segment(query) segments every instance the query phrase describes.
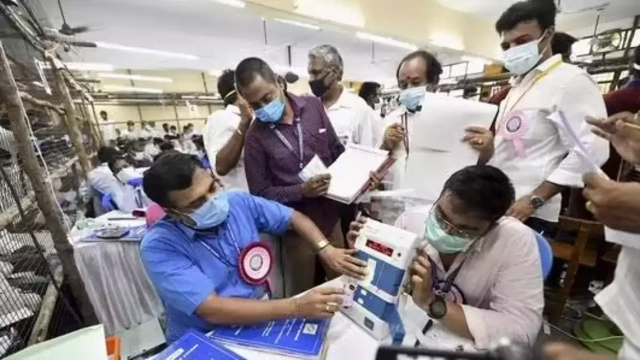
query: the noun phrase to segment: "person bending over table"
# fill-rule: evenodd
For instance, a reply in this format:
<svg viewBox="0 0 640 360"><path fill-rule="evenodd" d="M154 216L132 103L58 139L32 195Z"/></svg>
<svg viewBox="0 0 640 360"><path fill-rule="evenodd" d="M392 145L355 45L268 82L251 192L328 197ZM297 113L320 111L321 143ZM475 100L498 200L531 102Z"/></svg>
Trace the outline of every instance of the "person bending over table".
<svg viewBox="0 0 640 360"><path fill-rule="evenodd" d="M110 169L117 180L117 187L114 187L111 192L113 201L119 210L129 213L137 209L147 208L151 203L146 195L141 188L141 180L142 176L127 161L124 157L118 156L112 159L108 164Z"/></svg>
<svg viewBox="0 0 640 360"><path fill-rule="evenodd" d="M340 142L319 99L311 96L297 96L283 91L276 81L276 76L267 63L258 58L247 58L240 62L235 71L237 90L254 110L257 118L247 130L245 145L245 165L246 177L250 193L287 205L308 216L335 247L344 247L344 237L338 222L344 205L323 197L328 191L331 179L329 174L322 174L303 182L299 176L300 171L317 155L326 166L331 165L344 151L344 147ZM291 296L314 287L316 263L316 256L299 239L298 234L289 232L283 244L283 256L286 296ZM326 269L329 279L337 276L331 269Z"/></svg>
<svg viewBox="0 0 640 360"><path fill-rule="evenodd" d="M248 324L293 317L316 318L330 318L342 303L342 289L327 289L313 290L300 297L280 300L262 300L268 292L264 284L254 285L254 278L246 276L254 265L254 257L244 262L246 252L259 244L259 233L281 234L290 229L296 232L320 257L330 268L339 273L362 278L365 273L365 264L353 256L354 250L338 249L329 244L326 238L308 217L283 205L239 191L226 192L217 178L203 168L196 156L186 154L170 153L159 158L145 174L143 181L144 190L153 201L164 208L167 216L152 226L142 240L140 252L143 264L166 308L168 320L167 342L172 343L191 327L203 332L212 330L215 324Z"/></svg>
<svg viewBox="0 0 640 360"><path fill-rule="evenodd" d="M531 344L535 342L542 322L543 298L543 283L540 259L534 233L520 221L504 215L515 199L515 191L508 177L500 170L492 166L474 165L462 169L452 175L447 181L439 199L433 206L423 206L408 210L397 219L396 226L424 237L425 247L419 251L410 269L413 301L432 318L436 319L451 332L474 341L477 347L485 348L504 337ZM362 223L353 223L348 239L353 244Z"/></svg>

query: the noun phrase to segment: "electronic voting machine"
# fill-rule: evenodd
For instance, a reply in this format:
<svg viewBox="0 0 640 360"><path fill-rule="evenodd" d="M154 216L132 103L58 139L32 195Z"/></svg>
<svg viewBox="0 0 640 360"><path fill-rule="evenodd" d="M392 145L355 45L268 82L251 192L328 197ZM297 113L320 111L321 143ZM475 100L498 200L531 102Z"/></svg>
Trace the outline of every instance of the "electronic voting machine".
<svg viewBox="0 0 640 360"><path fill-rule="evenodd" d="M416 234L370 219L366 220L355 243L355 249L359 251L356 256L367 263L368 275L364 280L349 279L345 287L346 300L341 309L343 313L372 335L375 339L382 340L391 334L393 343L401 343L405 333L403 324L398 312L398 300L403 291L409 268L421 241Z"/></svg>

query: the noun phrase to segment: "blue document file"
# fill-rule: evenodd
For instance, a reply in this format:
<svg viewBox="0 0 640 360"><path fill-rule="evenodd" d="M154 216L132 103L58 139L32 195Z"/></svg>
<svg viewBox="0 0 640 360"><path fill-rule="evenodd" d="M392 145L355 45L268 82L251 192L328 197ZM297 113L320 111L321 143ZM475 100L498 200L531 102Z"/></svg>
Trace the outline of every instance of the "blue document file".
<svg viewBox="0 0 640 360"><path fill-rule="evenodd" d="M171 345L166 349L155 357L154 360L245 360L245 359L204 335L195 331L191 330Z"/></svg>
<svg viewBox="0 0 640 360"><path fill-rule="evenodd" d="M329 326L329 320L287 319L289 320L272 321L264 324L256 325L218 327L207 335L220 342L284 355L311 359L319 358L323 349L325 336Z"/></svg>

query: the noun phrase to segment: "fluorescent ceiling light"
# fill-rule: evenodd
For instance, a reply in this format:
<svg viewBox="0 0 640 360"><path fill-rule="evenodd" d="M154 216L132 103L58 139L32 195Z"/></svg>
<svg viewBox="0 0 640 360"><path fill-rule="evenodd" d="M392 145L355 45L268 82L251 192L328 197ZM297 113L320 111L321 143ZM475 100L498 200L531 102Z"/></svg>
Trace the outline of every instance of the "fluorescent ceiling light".
<svg viewBox="0 0 640 360"><path fill-rule="evenodd" d="M222 75L223 71L224 70L210 70L209 73L211 76L218 77Z"/></svg>
<svg viewBox="0 0 640 360"><path fill-rule="evenodd" d="M211 0L211 1L226 5L235 7L240 8L244 8L246 5L245 1L237 0Z"/></svg>
<svg viewBox="0 0 640 360"><path fill-rule="evenodd" d="M419 47L413 44L397 40L389 37L385 37L363 32L356 32L356 37L367 40L395 47L407 49L413 51L417 50Z"/></svg>
<svg viewBox="0 0 640 360"><path fill-rule="evenodd" d="M300 22L292 20L282 19L276 18L275 21L282 23L291 25L305 28L315 30L320 30L320 27L318 26L302 22Z"/></svg>
<svg viewBox="0 0 640 360"><path fill-rule="evenodd" d="M32 84L37 86L45 88L44 87L44 86L41 82L37 81L32 81Z"/></svg>
<svg viewBox="0 0 640 360"><path fill-rule="evenodd" d="M151 88L146 88L138 87L126 86L108 85L104 85L103 88L108 90L123 91L137 92L146 93L163 93L163 89Z"/></svg>
<svg viewBox="0 0 640 360"><path fill-rule="evenodd" d="M145 48L133 47L116 44L101 42L95 42L98 48L117 50L136 53L154 55L167 57L180 58L190 60L196 60L199 58L194 55L174 52L158 50Z"/></svg>
<svg viewBox="0 0 640 360"><path fill-rule="evenodd" d="M464 55L464 56L461 57L462 62L463 61L477 63L482 63L488 65L494 63L490 60L478 57Z"/></svg>
<svg viewBox="0 0 640 360"><path fill-rule="evenodd" d="M143 81L156 82L168 83L172 83L174 79L167 77L163 77L149 76L133 74L129 75L130 74L106 73L98 73L96 77L104 78L123 79Z"/></svg>

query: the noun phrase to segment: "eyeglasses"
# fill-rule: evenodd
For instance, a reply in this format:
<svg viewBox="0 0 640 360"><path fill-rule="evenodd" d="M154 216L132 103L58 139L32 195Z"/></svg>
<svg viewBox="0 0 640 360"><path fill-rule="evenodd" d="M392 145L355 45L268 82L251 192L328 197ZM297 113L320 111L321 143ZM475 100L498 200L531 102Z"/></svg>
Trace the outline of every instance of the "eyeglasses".
<svg viewBox="0 0 640 360"><path fill-rule="evenodd" d="M468 231L462 230L458 228L445 219L437 203L430 209L432 214L441 228L450 235L467 239L472 239L478 236L476 234Z"/></svg>

